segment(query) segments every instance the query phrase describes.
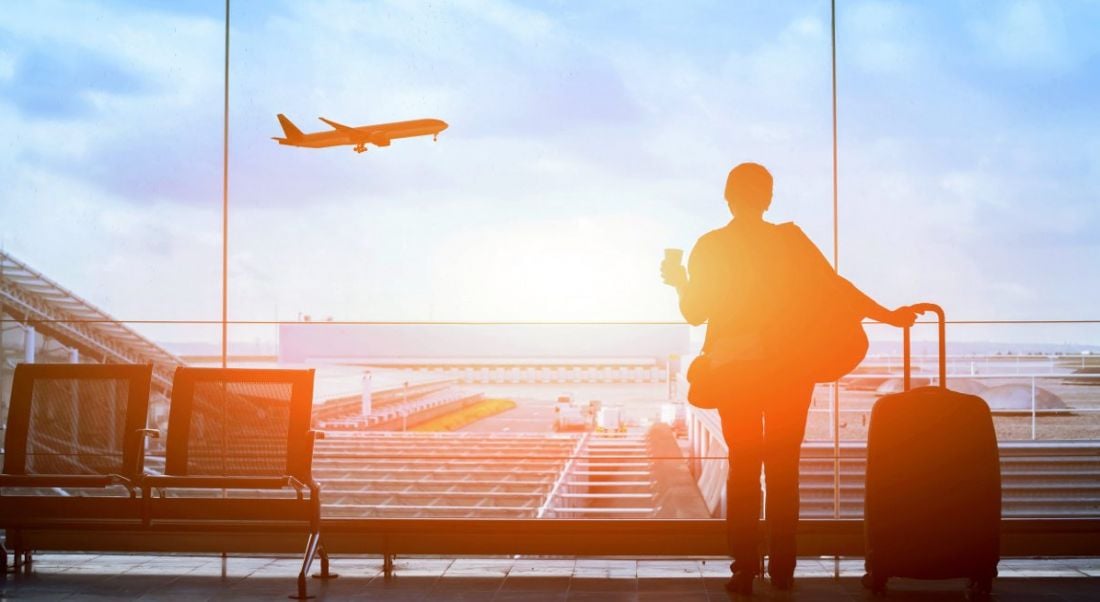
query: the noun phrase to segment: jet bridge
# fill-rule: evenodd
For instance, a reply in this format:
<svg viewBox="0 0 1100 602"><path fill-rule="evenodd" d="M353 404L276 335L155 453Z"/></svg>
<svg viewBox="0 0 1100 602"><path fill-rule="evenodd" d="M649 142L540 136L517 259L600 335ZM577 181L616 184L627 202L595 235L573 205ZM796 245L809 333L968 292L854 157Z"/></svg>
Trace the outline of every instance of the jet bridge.
<svg viewBox="0 0 1100 602"><path fill-rule="evenodd" d="M0 424L5 424L13 370L16 363L36 361L43 362L151 363L153 367L152 388L153 404L167 404L175 367L185 364L180 359L98 308L7 253L0 251Z"/></svg>

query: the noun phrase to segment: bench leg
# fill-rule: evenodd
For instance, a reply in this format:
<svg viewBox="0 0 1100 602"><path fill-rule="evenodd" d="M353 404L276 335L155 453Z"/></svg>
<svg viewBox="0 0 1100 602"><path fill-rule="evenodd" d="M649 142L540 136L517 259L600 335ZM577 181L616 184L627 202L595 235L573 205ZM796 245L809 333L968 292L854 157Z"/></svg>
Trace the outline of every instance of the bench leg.
<svg viewBox="0 0 1100 602"><path fill-rule="evenodd" d="M383 573L384 579L389 579L393 576L394 568L394 554L383 554Z"/></svg>
<svg viewBox="0 0 1100 602"><path fill-rule="evenodd" d="M7 550L4 544L0 543L0 576L6 576L8 572L8 567Z"/></svg>
<svg viewBox="0 0 1100 602"><path fill-rule="evenodd" d="M11 530L6 531L7 539L7 543L11 545L13 561L12 566L14 573L18 574L23 567L24 551L21 546L20 539L20 535L19 531Z"/></svg>
<svg viewBox="0 0 1100 602"><path fill-rule="evenodd" d="M312 577L319 579L330 579L339 577L338 574L330 572L329 556L322 542L318 547L318 553L321 563L321 569L320 573L313 574Z"/></svg>
<svg viewBox="0 0 1100 602"><path fill-rule="evenodd" d="M302 566L297 579L297 591L295 595L290 595L289 598L302 600L315 597L308 594L307 583L307 579L313 560L317 554L320 538L319 532L312 532L309 536L303 558Z"/></svg>

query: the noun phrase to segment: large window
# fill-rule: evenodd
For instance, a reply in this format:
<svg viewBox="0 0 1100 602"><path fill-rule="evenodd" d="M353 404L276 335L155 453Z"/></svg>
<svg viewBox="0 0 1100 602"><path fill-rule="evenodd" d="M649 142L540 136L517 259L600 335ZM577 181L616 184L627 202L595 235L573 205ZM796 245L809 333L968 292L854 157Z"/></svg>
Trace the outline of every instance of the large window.
<svg viewBox="0 0 1100 602"><path fill-rule="evenodd" d="M715 418L685 407L683 370L701 345L702 329L682 325L674 294L657 276L663 248L684 248L730 218L722 196L726 172L742 161L762 162L776 178L771 221L796 221L846 276L886 306L933 300L948 309L950 383L986 396L1012 463L1046 455L1055 441L1075 468L1092 463L1100 413L1098 283L1089 270L1100 255L1100 209L1094 198L1100 155L1097 7L1084 3L932 3L840 2L836 9L838 201L834 216L831 3L620 3L301 2L233 4L226 47L225 2L135 4L106 1L25 4L0 14L0 241L4 254L0 389L18 361L103 361L84 349L98 338L143 336L136 361L156 361L168 379L175 364L316 367L316 421L334 434L318 448L318 473L329 485L327 516L617 517L714 516L721 514L725 453ZM855 376L816 390L807 431L805 516L856 516L860 513L861 453L873 400L900 385L900 335L894 328L868 324L872 350ZM449 124L437 137L375 138L364 147L306 148L276 143L295 127L307 134L427 117ZM933 328L915 329L918 382L935 373ZM1015 514L1096 514L1087 503L1061 507L1012 505ZM700 491L689 499L661 496L686 480ZM222 175L228 178L228 238L223 238ZM33 315L18 304L48 297L54 304ZM223 119L228 119L228 173L222 173ZM86 340L62 329L104 324ZM222 315L222 250L227 253L226 315ZM155 408L154 426L166 426L165 396ZM228 321L228 356L221 356L222 319Z"/></svg>

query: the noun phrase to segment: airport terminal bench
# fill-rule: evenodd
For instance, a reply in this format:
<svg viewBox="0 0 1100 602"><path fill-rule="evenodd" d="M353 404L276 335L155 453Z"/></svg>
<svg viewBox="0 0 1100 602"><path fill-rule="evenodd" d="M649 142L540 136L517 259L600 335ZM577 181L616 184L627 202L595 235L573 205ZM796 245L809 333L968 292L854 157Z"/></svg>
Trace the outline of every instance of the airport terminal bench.
<svg viewBox="0 0 1100 602"><path fill-rule="evenodd" d="M4 444L4 462L0 482L0 527L6 531L6 545L13 550L16 569L30 555L23 534L30 529L84 529L101 525L141 527L141 500L138 496L142 474L145 437L156 433L145 428L151 377L151 365L20 364L15 369ZM2 549L4 572L7 568L7 551Z"/></svg>
<svg viewBox="0 0 1100 602"><path fill-rule="evenodd" d="M311 429L313 370L178 368L173 381L163 475L142 474L144 438L154 432L145 428L149 391L148 366L60 365L41 366L22 365L17 368L6 438L5 474L0 482L0 509L15 509L0 515L0 526L6 529L8 543L13 549L16 570L37 549L70 550L252 553L295 552L304 554L296 594L306 598L306 577L315 558L321 555L323 576L328 576L328 558L320 541L320 487L311 473L313 446L319 434ZM104 496L68 495L70 488L117 486L124 487L124 495ZM30 486L36 487L30 495L18 495ZM76 474L54 474L64 469Z"/></svg>
<svg viewBox="0 0 1100 602"><path fill-rule="evenodd" d="M328 576L328 559L320 540L320 485L313 479L311 470L314 442L321 434L310 429L314 375L313 370L183 368L177 368L173 382L163 474L141 478L145 530L174 541L165 549L199 551L207 541L206 551L222 552L237 551L232 540L253 532L262 537L282 533L306 537L302 566L298 579L298 597L306 597L306 577L315 558L321 554L323 576Z"/></svg>

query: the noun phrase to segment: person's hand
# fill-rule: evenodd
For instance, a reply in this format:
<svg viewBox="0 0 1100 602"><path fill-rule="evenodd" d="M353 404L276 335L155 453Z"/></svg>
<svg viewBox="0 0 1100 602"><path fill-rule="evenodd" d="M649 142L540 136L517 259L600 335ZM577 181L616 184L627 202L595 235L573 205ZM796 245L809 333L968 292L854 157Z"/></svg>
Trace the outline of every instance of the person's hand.
<svg viewBox="0 0 1100 602"><path fill-rule="evenodd" d="M888 316L887 323L900 328L904 328L912 326L915 321L917 313L911 306L903 306L891 311Z"/></svg>
<svg viewBox="0 0 1100 602"><path fill-rule="evenodd" d="M688 279L686 270L682 264L671 262L666 260L661 262L661 275L665 284L678 288L687 283Z"/></svg>

